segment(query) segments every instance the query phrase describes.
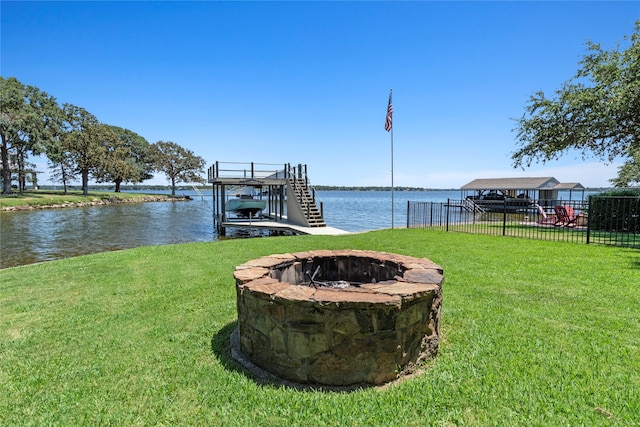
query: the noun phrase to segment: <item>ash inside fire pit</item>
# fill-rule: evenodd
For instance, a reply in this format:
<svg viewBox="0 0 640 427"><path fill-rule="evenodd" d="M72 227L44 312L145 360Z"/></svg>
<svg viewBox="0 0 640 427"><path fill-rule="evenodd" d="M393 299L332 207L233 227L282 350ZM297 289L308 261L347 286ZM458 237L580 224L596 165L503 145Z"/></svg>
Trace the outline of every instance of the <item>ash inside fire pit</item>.
<svg viewBox="0 0 640 427"><path fill-rule="evenodd" d="M399 372L410 372L419 362L437 355L439 336L439 322L443 277L441 268L429 260L373 251L338 250L334 251L314 251L263 257L238 266L235 271L238 315L237 352L257 366L283 379L296 382L334 386L379 385L396 379Z"/></svg>
<svg viewBox="0 0 640 427"><path fill-rule="evenodd" d="M308 282L304 282L303 285L311 286L317 289L319 287L325 287L337 289L342 289L346 288L350 286L359 286L363 283L357 282L349 282L344 280L330 281L322 281L315 277L320 273L321 266L318 266L312 276L309 271L305 271L305 275L309 280ZM376 279L372 279L374 284Z"/></svg>

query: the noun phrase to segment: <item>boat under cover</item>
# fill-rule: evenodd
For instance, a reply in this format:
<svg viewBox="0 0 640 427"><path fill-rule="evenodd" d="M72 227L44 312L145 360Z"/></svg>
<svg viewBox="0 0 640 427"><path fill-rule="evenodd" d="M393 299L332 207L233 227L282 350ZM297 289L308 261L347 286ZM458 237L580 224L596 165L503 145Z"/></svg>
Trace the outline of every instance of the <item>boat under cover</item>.
<svg viewBox="0 0 640 427"><path fill-rule="evenodd" d="M501 212L505 210L510 211L527 210L525 209L535 207L534 203L526 194L521 194L516 197L511 197L505 192L500 192L493 190L489 191L479 191L477 195L469 196L466 199L472 202L476 205L487 211L496 211Z"/></svg>
<svg viewBox="0 0 640 427"><path fill-rule="evenodd" d="M242 217L250 217L254 216L266 208L266 200L255 199L250 195L242 194L230 199L226 202L225 209L228 212L233 212Z"/></svg>

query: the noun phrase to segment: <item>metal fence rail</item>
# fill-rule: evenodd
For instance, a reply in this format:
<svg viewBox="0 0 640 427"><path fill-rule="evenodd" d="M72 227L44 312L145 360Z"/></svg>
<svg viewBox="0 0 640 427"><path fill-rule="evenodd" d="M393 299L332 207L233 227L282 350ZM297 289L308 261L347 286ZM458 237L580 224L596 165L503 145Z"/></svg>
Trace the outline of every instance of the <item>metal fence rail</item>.
<svg viewBox="0 0 640 427"><path fill-rule="evenodd" d="M448 231L480 234L509 236L543 240L564 241L579 243L593 243L640 248L640 197L591 196L585 201L563 201L553 206L533 201L526 206L495 203L489 206L481 206L467 200L456 200L450 199L446 202L407 202L407 228L430 228L437 227Z"/></svg>

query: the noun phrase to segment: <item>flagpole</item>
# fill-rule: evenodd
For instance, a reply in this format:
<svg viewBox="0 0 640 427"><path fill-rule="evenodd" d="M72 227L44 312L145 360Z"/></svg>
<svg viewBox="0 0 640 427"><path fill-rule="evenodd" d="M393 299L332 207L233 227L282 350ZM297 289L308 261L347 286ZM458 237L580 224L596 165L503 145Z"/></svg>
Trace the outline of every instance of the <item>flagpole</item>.
<svg viewBox="0 0 640 427"><path fill-rule="evenodd" d="M393 122L392 117L393 117L392 94L392 87L390 91L385 124L385 131L390 132L391 144L391 224L393 229L395 225L394 216L394 160L393 137Z"/></svg>
<svg viewBox="0 0 640 427"><path fill-rule="evenodd" d="M394 227L394 159L393 136L393 126L390 131L391 145L391 209L392 230Z"/></svg>

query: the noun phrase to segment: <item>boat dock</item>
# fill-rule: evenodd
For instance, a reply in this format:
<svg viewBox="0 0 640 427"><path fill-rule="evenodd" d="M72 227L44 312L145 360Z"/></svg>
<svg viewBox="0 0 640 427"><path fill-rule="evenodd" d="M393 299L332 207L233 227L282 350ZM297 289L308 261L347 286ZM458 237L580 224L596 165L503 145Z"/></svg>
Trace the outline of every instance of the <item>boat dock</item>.
<svg viewBox="0 0 640 427"><path fill-rule="evenodd" d="M224 236L227 228L265 229L276 231L288 230L296 233L318 235L327 235L348 234L348 232L327 226L324 220L322 203L317 203L315 190L310 186L307 171L307 166L300 164L293 166L286 164L279 165L258 163L242 163L217 162L208 169L208 182L213 185L214 211L214 224L219 235ZM254 213L242 212L233 208L238 204L237 200L229 199L229 193L241 188L248 188L256 195L253 201L261 201L266 213L260 212L253 217Z"/></svg>

